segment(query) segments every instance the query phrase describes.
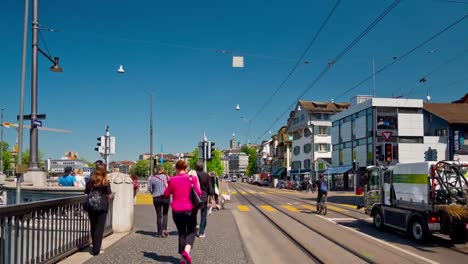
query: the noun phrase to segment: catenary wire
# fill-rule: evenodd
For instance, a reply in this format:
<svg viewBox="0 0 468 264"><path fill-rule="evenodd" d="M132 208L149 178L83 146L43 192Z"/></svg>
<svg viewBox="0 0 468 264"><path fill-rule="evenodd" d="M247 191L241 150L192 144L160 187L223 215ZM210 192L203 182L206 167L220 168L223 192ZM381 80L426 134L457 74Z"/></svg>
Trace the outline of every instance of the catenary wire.
<svg viewBox="0 0 468 264"><path fill-rule="evenodd" d="M386 70L390 67L408 56L423 46L439 36L461 22L468 17L468 14L465 14L465 15L454 22L429 38L419 44L415 47L409 50L402 55L398 57L397 56L394 60L364 79L359 82L350 88L346 90L334 99L336 100L340 98L359 87L366 82L371 79L376 75Z"/></svg>
<svg viewBox="0 0 468 264"><path fill-rule="evenodd" d="M265 108L271 101L273 98L282 88L291 77L301 63L308 52L324 28L335 11L341 2L343 0L338 0L334 6L331 10L326 18L322 23L320 27L299 58L289 72L286 77L280 84L276 89L268 98L265 102L250 119L251 121L255 120L258 116Z"/></svg>
<svg viewBox="0 0 468 264"><path fill-rule="evenodd" d="M396 0L390 5L363 31L349 44L331 61L328 63L311 84L307 86L305 90L293 101L291 105L290 105L275 119L273 123L262 135L257 138L257 142L269 131L273 128L280 119L283 116L295 105L297 101L301 98L320 81L323 76L342 58L365 36L386 16L402 1Z"/></svg>

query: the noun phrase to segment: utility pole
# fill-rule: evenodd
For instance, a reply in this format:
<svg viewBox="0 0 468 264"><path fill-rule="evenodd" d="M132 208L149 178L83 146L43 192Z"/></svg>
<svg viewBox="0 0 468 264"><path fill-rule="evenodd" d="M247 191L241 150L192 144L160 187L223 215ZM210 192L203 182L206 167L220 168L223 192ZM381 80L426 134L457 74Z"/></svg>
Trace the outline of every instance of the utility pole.
<svg viewBox="0 0 468 264"><path fill-rule="evenodd" d="M106 128L105 139L105 151L104 155L106 166L106 171L109 171L109 164L110 146L110 134L109 127L107 124Z"/></svg>
<svg viewBox="0 0 468 264"><path fill-rule="evenodd" d="M154 166L153 147L153 96L151 93L150 100L150 171L148 176L151 176L154 172Z"/></svg>
<svg viewBox="0 0 468 264"><path fill-rule="evenodd" d="M4 108L0 109L0 175L3 174L3 130L4 112Z"/></svg>
<svg viewBox="0 0 468 264"><path fill-rule="evenodd" d="M203 141L203 150L204 148L203 155L204 171L205 172L207 172L207 162L208 156L207 158L208 148L208 144L206 134L204 130Z"/></svg>
<svg viewBox="0 0 468 264"><path fill-rule="evenodd" d="M376 86L375 71L375 59L373 55L373 96L375 99L376 95Z"/></svg>
<svg viewBox="0 0 468 264"><path fill-rule="evenodd" d="M37 118L37 111L38 107L37 103L38 93L37 91L38 89L37 85L38 81L38 32L39 28L38 15L38 0L33 0L32 28L32 63L31 86L31 118L30 141L30 157L29 170L38 170L38 131L37 126L33 123Z"/></svg>

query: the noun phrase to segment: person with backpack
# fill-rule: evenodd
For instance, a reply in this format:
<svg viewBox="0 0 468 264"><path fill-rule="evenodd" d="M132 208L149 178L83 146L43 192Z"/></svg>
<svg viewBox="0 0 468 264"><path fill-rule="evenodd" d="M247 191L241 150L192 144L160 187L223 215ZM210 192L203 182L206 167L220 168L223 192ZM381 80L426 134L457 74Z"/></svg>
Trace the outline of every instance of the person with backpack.
<svg viewBox="0 0 468 264"><path fill-rule="evenodd" d="M201 213L199 233L199 238L205 238L205 231L207 223L208 207L208 203L209 197L213 195L214 193L213 185L212 181L212 177L209 176L209 174L203 171L204 165L202 161L198 161L196 164L196 174L197 174L201 190L202 190L202 194L201 198L203 202L203 205L201 209Z"/></svg>
<svg viewBox="0 0 468 264"><path fill-rule="evenodd" d="M178 241L178 251L181 256L180 264L191 264L192 260L190 253L193 247L196 236L197 211L196 208L202 204L200 197L202 193L198 183L195 176L188 175L186 171L187 165L185 161L179 160L175 165L177 173L177 176L171 178L165 191L164 192L165 197L170 197L172 194L172 201L171 205L174 223L176 224L179 238Z"/></svg>
<svg viewBox="0 0 468 264"><path fill-rule="evenodd" d="M314 189L317 190L318 190L317 196L317 200L316 204L317 208L317 212L319 209L319 205L323 197L327 195L328 193L328 184L323 175L322 174L319 176L319 180L316 181L314 185Z"/></svg>
<svg viewBox="0 0 468 264"><path fill-rule="evenodd" d="M167 237L168 235L167 227L168 223L168 213L169 209L170 199L164 196L164 192L168 184L168 177L164 173L164 166L158 166L155 174L151 176L148 185L148 191L152 194L153 198L153 203L156 213L157 233L156 237Z"/></svg>
<svg viewBox="0 0 468 264"><path fill-rule="evenodd" d="M92 242L92 255L96 256L100 253L105 225L109 208L110 201L112 198L112 193L109 178L108 180L106 167L102 166L96 166L96 169L86 185L85 190L85 194L89 196L84 206L88 214L90 222Z"/></svg>

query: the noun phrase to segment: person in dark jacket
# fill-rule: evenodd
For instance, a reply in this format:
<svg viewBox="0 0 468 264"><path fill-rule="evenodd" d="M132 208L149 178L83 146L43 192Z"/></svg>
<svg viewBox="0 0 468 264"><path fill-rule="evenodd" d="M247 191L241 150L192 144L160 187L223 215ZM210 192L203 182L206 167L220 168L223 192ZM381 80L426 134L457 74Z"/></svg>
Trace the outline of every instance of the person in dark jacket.
<svg viewBox="0 0 468 264"><path fill-rule="evenodd" d="M89 218L90 222L92 242L93 245L92 250L92 255L97 255L100 253L102 242L105 224L109 208L109 204L112 197L112 193L109 180L107 176L107 172L105 166L96 166L96 169L86 185L85 192L87 195L100 197L100 208L87 208Z"/></svg>
<svg viewBox="0 0 468 264"><path fill-rule="evenodd" d="M202 194L201 198L203 202L203 206L201 209L201 215L199 233L199 237L204 239L205 235L205 231L207 223L208 205L208 197L214 194L212 179L209 175L209 174L203 171L204 165L203 167L203 162L199 161L196 165L196 172L200 183L200 187L202 191Z"/></svg>

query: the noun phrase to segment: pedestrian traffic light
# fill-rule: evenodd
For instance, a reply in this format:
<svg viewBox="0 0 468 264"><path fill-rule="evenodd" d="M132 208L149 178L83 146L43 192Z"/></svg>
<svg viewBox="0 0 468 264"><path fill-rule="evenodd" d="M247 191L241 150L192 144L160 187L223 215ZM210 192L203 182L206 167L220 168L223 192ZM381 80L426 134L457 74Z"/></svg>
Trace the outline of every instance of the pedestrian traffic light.
<svg viewBox="0 0 468 264"><path fill-rule="evenodd" d="M393 147L391 143L385 143L384 146L385 152L384 154L385 162L390 163L393 161Z"/></svg>
<svg viewBox="0 0 468 264"><path fill-rule="evenodd" d="M376 159L380 161L384 161L384 156L382 152L382 146L377 146L376 149Z"/></svg>
<svg viewBox="0 0 468 264"><path fill-rule="evenodd" d="M100 152L98 153L104 154L105 152L105 136L102 136L97 138L98 141L97 146L99 146L94 149L94 150Z"/></svg>
<svg viewBox="0 0 468 264"><path fill-rule="evenodd" d="M209 142L206 142L207 160L211 160L215 150L215 142L207 141Z"/></svg>

